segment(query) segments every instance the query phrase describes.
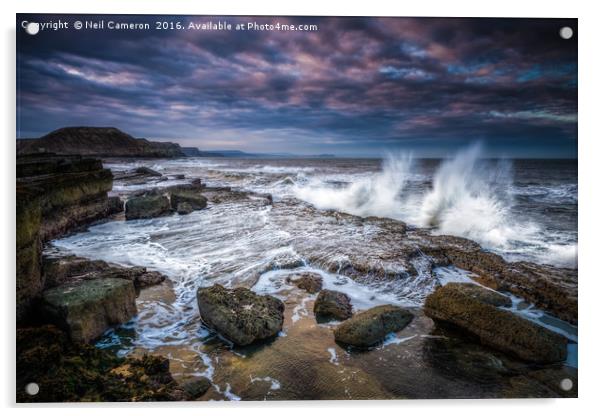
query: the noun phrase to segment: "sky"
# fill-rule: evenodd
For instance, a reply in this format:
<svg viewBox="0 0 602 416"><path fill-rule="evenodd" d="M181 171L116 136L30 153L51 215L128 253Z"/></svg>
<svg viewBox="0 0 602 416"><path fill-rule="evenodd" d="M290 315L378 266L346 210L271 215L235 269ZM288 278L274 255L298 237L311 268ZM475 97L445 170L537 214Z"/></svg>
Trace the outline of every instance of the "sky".
<svg viewBox="0 0 602 416"><path fill-rule="evenodd" d="M338 156L377 156L390 151L408 151L419 157L440 157L478 140L484 145L488 156L525 157L577 157L577 19L479 19L457 18L253 17L62 15L19 15L17 24L17 138L39 137L64 126L114 126L136 137L173 142L206 150L234 149L255 152L310 154L334 154ZM222 21L232 25L232 30L155 30L155 21L180 22L182 26ZM248 28L248 24L317 25L317 30L294 31L274 30L235 30L237 23ZM68 22L68 29L45 29L32 36L21 29L22 20L45 23ZM119 30L107 28L109 21L124 23L150 23L149 30ZM76 21L106 22L104 29L74 29ZM558 36L560 27L571 26L575 34L569 41Z"/></svg>

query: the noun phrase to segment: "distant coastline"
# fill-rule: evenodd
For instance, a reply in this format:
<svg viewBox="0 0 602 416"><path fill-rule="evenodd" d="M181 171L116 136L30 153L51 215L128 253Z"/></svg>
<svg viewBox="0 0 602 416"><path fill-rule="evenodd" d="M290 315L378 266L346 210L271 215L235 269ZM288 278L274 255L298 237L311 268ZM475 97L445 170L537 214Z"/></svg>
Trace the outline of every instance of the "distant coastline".
<svg viewBox="0 0 602 416"><path fill-rule="evenodd" d="M335 154L298 155L287 153L271 153L249 152L238 150L203 150L196 147L183 147L174 142L152 141L145 138L136 138L114 127L83 127L66 127L55 130L39 138L17 138L17 154L22 155L40 153L53 153L59 155L78 155L94 157L159 158L194 157L260 158L335 158Z"/></svg>

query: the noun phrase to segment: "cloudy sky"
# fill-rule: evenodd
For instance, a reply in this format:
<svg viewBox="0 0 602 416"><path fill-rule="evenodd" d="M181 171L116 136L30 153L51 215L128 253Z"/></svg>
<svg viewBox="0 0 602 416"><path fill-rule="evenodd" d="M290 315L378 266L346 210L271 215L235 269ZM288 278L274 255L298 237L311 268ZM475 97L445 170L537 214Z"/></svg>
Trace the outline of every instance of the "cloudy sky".
<svg viewBox="0 0 602 416"><path fill-rule="evenodd" d="M137 137L176 142L205 149L233 149L304 154L331 153L342 156L376 156L385 151L410 150L419 156L442 156L473 141L482 141L491 155L534 157L576 157L577 132L577 21L570 19L481 19L258 17L17 15L18 29L22 20L42 22L69 21L69 30L44 30L33 36L17 30L17 138L38 137L60 127L81 125L114 126ZM156 20L202 23L221 20L231 23L316 24L318 31L236 31L154 30ZM151 30L73 30L74 21L101 20L124 22L150 22ZM568 41L557 34L562 26L572 26L576 35Z"/></svg>

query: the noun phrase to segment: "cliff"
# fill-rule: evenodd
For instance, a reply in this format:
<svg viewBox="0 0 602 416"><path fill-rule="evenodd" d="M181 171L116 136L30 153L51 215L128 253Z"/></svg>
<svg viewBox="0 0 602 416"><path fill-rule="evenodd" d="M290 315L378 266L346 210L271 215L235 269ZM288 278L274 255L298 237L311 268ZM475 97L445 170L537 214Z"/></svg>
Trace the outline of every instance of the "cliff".
<svg viewBox="0 0 602 416"><path fill-rule="evenodd" d="M33 300L39 296L45 285L41 270L41 260L42 244L46 241L111 214L123 210L123 205L118 197L109 198L107 194L112 188L113 177L110 170L104 169L100 160L75 156L66 157L49 154L34 154L17 157L16 210L17 292L17 320L23 318Z"/></svg>
<svg viewBox="0 0 602 416"><path fill-rule="evenodd" d="M23 139L17 141L17 154L30 154L44 152L49 152L59 155L77 155L99 157L123 157L160 158L185 157L184 153L178 144L169 142L153 142L146 139L136 138L116 128L108 127L66 127L53 131L38 139Z"/></svg>

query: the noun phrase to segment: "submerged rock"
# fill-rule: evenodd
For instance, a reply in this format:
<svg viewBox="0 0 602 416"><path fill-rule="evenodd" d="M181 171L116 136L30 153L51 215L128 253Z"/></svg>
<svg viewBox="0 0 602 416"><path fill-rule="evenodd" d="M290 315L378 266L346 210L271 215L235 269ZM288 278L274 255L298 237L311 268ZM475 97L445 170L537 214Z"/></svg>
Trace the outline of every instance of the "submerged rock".
<svg viewBox="0 0 602 416"><path fill-rule="evenodd" d="M329 319L344 320L350 318L352 315L352 306L350 302L350 298L345 294L341 292L325 289L320 291L314 304L314 313L318 319Z"/></svg>
<svg viewBox="0 0 602 416"><path fill-rule="evenodd" d="M194 210L191 204L187 202L182 202L178 204L176 209L177 213L181 215L185 215L189 214L194 211Z"/></svg>
<svg viewBox="0 0 602 416"><path fill-rule="evenodd" d="M185 203L189 205L193 210L199 210L207 207L207 199L200 192L198 188L194 187L186 187L182 186L180 187L175 187L170 190L170 194L171 204L172 208L176 209L181 204Z"/></svg>
<svg viewBox="0 0 602 416"><path fill-rule="evenodd" d="M488 290L471 284L455 284L451 283L438 289L427 297L424 309L425 314L435 320L447 323L477 336L482 344L486 345L510 354L527 361L542 363L565 361L567 352L567 339L541 326L520 317L512 312L498 308L499 298L491 297Z"/></svg>
<svg viewBox="0 0 602 416"><path fill-rule="evenodd" d="M334 331L335 341L358 347L369 347L381 341L390 333L399 331L406 327L413 319L413 314L407 310L393 305L380 305L356 314L350 319L340 324Z"/></svg>
<svg viewBox="0 0 602 416"><path fill-rule="evenodd" d="M229 289L217 284L210 287L198 288L197 297L200 315L205 324L236 344L242 346L274 336L282 329L283 320L284 304L278 299L268 295L264 296L258 295L248 289L241 287Z"/></svg>
<svg viewBox="0 0 602 416"><path fill-rule="evenodd" d="M45 318L49 320L68 331L73 341L78 342L89 342L100 336L111 326L125 323L135 315L137 311L135 301L135 292L133 283L129 280L112 278L87 280L72 284L67 284L43 291L41 308Z"/></svg>
<svg viewBox="0 0 602 416"><path fill-rule="evenodd" d="M300 274L299 274L288 277L287 280L293 284L297 287L306 291L311 294L319 292L322 288L323 280L319 274L310 272L305 272Z"/></svg>
<svg viewBox="0 0 602 416"><path fill-rule="evenodd" d="M212 386L211 382L208 378L204 377L196 377L194 378L189 378L182 381L181 384L182 389L186 392L191 399L196 399L203 395Z"/></svg>
<svg viewBox="0 0 602 416"><path fill-rule="evenodd" d="M133 172L137 174L149 176L151 176L159 177L164 176L161 173L145 166L142 166L135 168Z"/></svg>
<svg viewBox="0 0 602 416"><path fill-rule="evenodd" d="M132 198L127 201L125 205L125 215L127 220L142 219L147 219L167 215L171 213L170 199L163 195L149 194Z"/></svg>

